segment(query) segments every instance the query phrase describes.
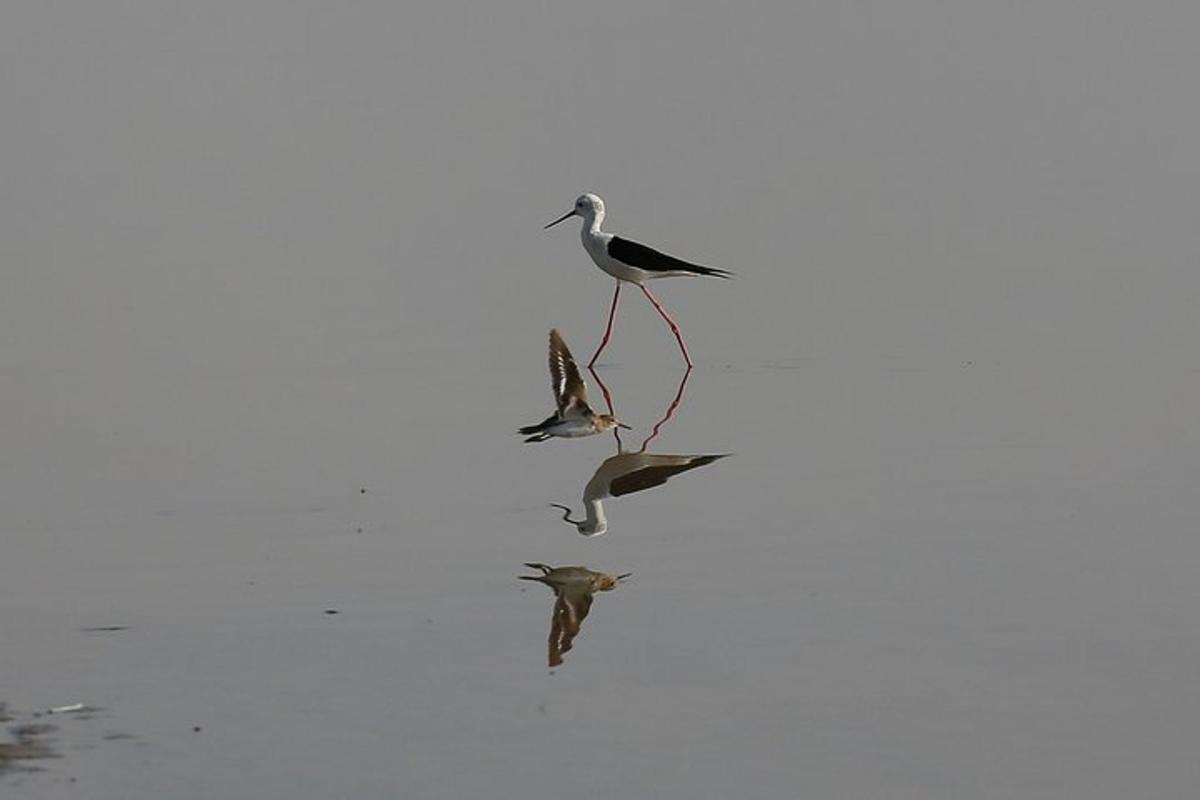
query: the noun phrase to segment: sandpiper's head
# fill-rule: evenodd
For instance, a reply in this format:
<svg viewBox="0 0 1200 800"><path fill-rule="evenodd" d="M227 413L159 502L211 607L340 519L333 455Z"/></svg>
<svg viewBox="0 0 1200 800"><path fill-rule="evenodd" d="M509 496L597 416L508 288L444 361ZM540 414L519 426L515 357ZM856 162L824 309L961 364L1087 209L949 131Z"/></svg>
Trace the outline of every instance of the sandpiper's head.
<svg viewBox="0 0 1200 800"><path fill-rule="evenodd" d="M601 573L593 575L592 582L592 586L595 591L610 591L616 588L620 581L630 576L633 573L626 573L615 576Z"/></svg>
<svg viewBox="0 0 1200 800"><path fill-rule="evenodd" d="M615 428L622 428L630 431L632 427L624 423L617 419L614 415L608 414L598 414L595 418L595 426L598 432L605 432Z"/></svg>
<svg viewBox="0 0 1200 800"><path fill-rule="evenodd" d="M586 193L577 198L572 210L545 226L547 229L573 216L577 216L590 221L604 216L605 212L604 203L600 197L592 193Z"/></svg>

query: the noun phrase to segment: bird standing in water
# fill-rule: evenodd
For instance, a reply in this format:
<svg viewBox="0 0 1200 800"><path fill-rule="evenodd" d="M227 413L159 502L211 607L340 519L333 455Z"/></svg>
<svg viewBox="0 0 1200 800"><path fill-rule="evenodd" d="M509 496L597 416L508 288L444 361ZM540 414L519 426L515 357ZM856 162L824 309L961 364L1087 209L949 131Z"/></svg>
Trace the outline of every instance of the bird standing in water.
<svg viewBox="0 0 1200 800"><path fill-rule="evenodd" d="M602 341L587 366L592 366L609 341L617 307L622 281L637 284L674 333L686 363L689 367L693 365L677 325L646 286L646 281L659 278L681 276L702 276L731 278L734 274L726 270L696 265L663 253L647 246L601 231L600 227L605 217L605 205L601 198L588 192L577 199L572 210L545 226L546 230L576 215L583 219L581 234L583 246L597 266L617 280L607 325Z"/></svg>

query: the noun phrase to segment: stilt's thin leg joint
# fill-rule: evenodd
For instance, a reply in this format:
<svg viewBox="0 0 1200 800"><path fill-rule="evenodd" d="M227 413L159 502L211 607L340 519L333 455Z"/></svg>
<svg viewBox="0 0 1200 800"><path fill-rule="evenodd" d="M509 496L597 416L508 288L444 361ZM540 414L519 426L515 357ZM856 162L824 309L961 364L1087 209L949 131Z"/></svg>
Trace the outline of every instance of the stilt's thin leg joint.
<svg viewBox="0 0 1200 800"><path fill-rule="evenodd" d="M606 328L602 340L600 344L588 363L586 367L590 368L594 365L597 359L608 343L611 335L619 298L621 287L621 281L617 280Z"/></svg>
<svg viewBox="0 0 1200 800"><path fill-rule="evenodd" d="M669 316L663 307L644 284L640 287L647 298L653 305L667 323L675 336L679 345L682 354L688 367L691 368L693 365L678 327L674 320Z"/></svg>

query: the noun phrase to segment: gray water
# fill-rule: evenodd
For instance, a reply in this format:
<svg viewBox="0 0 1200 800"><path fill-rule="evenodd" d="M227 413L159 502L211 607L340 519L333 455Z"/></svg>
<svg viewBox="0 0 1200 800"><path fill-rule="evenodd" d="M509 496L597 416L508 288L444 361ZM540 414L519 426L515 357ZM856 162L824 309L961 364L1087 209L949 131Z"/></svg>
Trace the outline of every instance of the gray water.
<svg viewBox="0 0 1200 800"><path fill-rule="evenodd" d="M1197 176L1196 12L1186 6L1054 2L1030 8L929 3L737 8L609 3L597 8L452 3L433 6L210 3L182 9L137 3L11 6L0 13L0 96L4 109L0 204L0 696L15 724L51 722L55 757L0 776L2 795L25 798L633 797L1184 798L1195 793L1200 722L1200 472ZM583 538L548 503L580 506L584 485L616 445L610 436L524 446L513 431L552 410L544 341L555 325L584 362L601 336L612 286L581 250L575 225L541 231L585 190L605 196L611 230L739 275L734 281L670 280L653 287L681 325L697 365L652 452L733 454L657 488L605 501L609 533ZM635 448L670 407L685 373L672 336L637 291L625 291L613 341L598 367ZM519 578L531 561L634 575L596 598L561 666L546 665L553 593Z"/></svg>

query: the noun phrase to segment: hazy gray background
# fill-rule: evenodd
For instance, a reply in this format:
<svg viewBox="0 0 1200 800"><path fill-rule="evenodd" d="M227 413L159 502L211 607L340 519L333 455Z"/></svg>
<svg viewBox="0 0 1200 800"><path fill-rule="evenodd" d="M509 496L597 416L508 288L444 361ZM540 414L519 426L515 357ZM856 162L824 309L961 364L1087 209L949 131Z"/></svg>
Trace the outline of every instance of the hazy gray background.
<svg viewBox="0 0 1200 800"><path fill-rule="evenodd" d="M1197 158L1200 11L1188 2L655 4L610 3L7 2L0 23L0 701L25 712L78 701L105 708L95 719L61 721L58 760L41 775L0 778L19 797L601 797L1184 798L1195 792L1200 731L1200 476ZM659 283L699 366L659 450L738 454L654 492L609 504L610 534L589 542L556 521L544 503L577 501L611 439L520 447L511 430L546 414L545 332L556 324L585 359L602 329L611 286L580 249L577 226L540 230L585 190L607 199L610 229L738 274L738 280ZM662 414L681 375L674 342L643 299L628 292L605 371L623 417L643 430ZM632 583L599 598L565 666L546 674L550 592L514 580L527 559L636 573ZM113 623L130 630L98 635L78 628Z"/></svg>

